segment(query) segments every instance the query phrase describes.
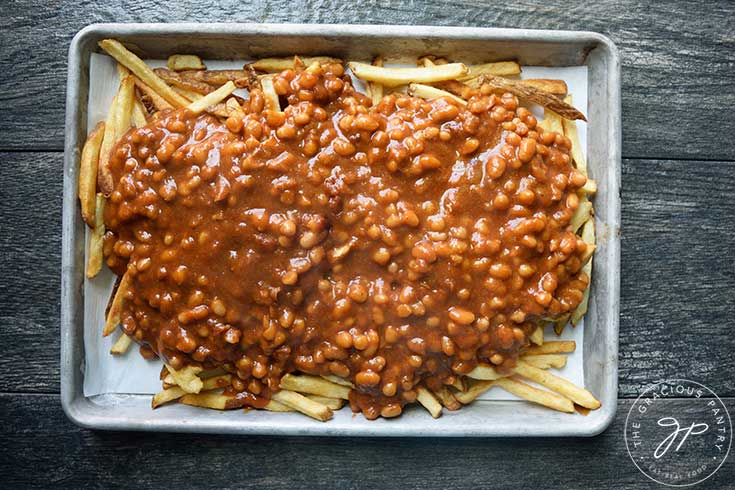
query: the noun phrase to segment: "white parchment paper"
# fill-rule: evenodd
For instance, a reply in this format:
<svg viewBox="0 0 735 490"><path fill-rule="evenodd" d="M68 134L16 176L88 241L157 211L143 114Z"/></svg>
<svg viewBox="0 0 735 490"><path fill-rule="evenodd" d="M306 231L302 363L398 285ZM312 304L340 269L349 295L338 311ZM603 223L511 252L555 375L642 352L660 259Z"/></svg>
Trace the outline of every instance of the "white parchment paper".
<svg viewBox="0 0 735 490"><path fill-rule="evenodd" d="M147 361L141 357L134 343L125 355L113 356L108 352L121 333L118 331L105 338L101 336L105 320L105 309L116 277L104 266L99 275L91 280L85 278L84 289L85 304L84 327L85 363L84 368L84 393L86 397L104 394L153 394L161 389L160 377L161 361ZM117 90L119 82L114 60L106 55L92 54L90 62L90 83L87 127L91 128L106 117L109 106ZM587 114L587 66L558 68L536 67L523 67L521 78L552 78L566 81L575 106ZM577 385L584 386L583 357L583 324L574 328L568 327L560 339L577 341L577 351L570 356L566 367L556 372ZM240 61L204 61L209 69L240 68L246 60ZM501 390L489 390L480 399L511 400L518 398ZM586 155L587 126L585 122L577 122L581 146ZM155 67L164 66L166 62L159 60L148 60L149 65ZM545 334L547 340L557 337L550 327ZM532 108L537 117L542 118L543 112L541 108Z"/></svg>

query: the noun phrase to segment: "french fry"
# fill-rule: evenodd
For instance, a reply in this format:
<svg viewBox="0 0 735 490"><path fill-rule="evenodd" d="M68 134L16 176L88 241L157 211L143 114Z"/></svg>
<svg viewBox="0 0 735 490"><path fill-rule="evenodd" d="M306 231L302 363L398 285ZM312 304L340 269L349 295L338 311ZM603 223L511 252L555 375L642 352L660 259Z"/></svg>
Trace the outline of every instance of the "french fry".
<svg viewBox="0 0 735 490"><path fill-rule="evenodd" d="M538 326L530 336L529 339L532 344L541 345L543 344L544 338L544 329L540 326Z"/></svg>
<svg viewBox="0 0 735 490"><path fill-rule="evenodd" d="M134 126L138 128L147 125L147 112L142 103L136 98L133 103L132 118Z"/></svg>
<svg viewBox="0 0 735 490"><path fill-rule="evenodd" d="M349 399L350 388L328 381L318 376L285 374L280 381L280 387L283 389L331 398Z"/></svg>
<svg viewBox="0 0 735 490"><path fill-rule="evenodd" d="M124 333L123 333L113 345L110 350L110 354L115 355L121 355L126 353L130 346L132 342L132 338Z"/></svg>
<svg viewBox="0 0 735 490"><path fill-rule="evenodd" d="M238 101L235 97L231 97L226 100L225 105L228 110L228 115L235 115L244 116L245 114L242 107Z"/></svg>
<svg viewBox="0 0 735 490"><path fill-rule="evenodd" d="M512 378L505 378L494 382L495 385L523 399L563 412L570 413L574 413L574 406L571 401L558 395L539 389Z"/></svg>
<svg viewBox="0 0 735 490"><path fill-rule="evenodd" d="M88 136L83 147L80 161L80 165L78 191L81 207L81 213L84 220L90 227L94 227L95 223L96 193L96 187L100 149L105 131L105 123L100 121Z"/></svg>
<svg viewBox="0 0 735 490"><path fill-rule="evenodd" d="M480 380L496 380L505 377L509 376L511 374L504 374L500 373L493 367L489 365L480 364L474 368L466 375L468 378Z"/></svg>
<svg viewBox="0 0 735 490"><path fill-rule="evenodd" d="M563 368L567 362L567 356L560 354L544 354L546 355L524 356L522 359L527 363L541 369L547 369L551 367L559 369Z"/></svg>
<svg viewBox="0 0 735 490"><path fill-rule="evenodd" d="M200 99L204 97L202 94L183 88L174 85L173 89L180 94L185 97L192 102Z"/></svg>
<svg viewBox="0 0 735 490"><path fill-rule="evenodd" d="M456 78L463 80L472 79L487 74L497 76L509 76L521 74L521 67L516 61L502 61L500 62L495 62L468 66L469 72L465 75Z"/></svg>
<svg viewBox="0 0 735 490"><path fill-rule="evenodd" d="M568 323L570 317L569 313L563 315L554 322L554 330L557 335L561 335L562 334L564 329Z"/></svg>
<svg viewBox="0 0 735 490"><path fill-rule="evenodd" d="M597 184L595 180L588 178L587 182L577 191L583 194L589 195L593 195L597 193Z"/></svg>
<svg viewBox="0 0 735 490"><path fill-rule="evenodd" d="M152 400L152 408L156 408L161 405L177 399L187 394L188 393L178 386L173 386L155 394ZM210 391L226 387L230 385L232 380L232 375L227 374L211 377L203 380L201 391Z"/></svg>
<svg viewBox="0 0 735 490"><path fill-rule="evenodd" d="M86 277L91 279L99 273L102 267L103 257L103 237L105 232L104 217L105 197L99 192L96 196L95 221L94 226L90 234L89 242L88 257L86 268Z"/></svg>
<svg viewBox="0 0 735 490"><path fill-rule="evenodd" d="M469 387L465 390L454 394L455 399L456 399L463 404L469 404L482 394L491 388L496 381L484 380L471 380Z"/></svg>
<svg viewBox="0 0 735 490"><path fill-rule="evenodd" d="M454 376L453 382L447 385L452 387L459 391L464 391L467 389L467 385L466 381L464 377L456 376Z"/></svg>
<svg viewBox="0 0 735 490"><path fill-rule="evenodd" d="M106 52L120 63L125 66L143 82L151 87L155 92L159 94L172 105L177 108L185 107L188 103L187 100L175 92L138 57L127 49L118 41L111 39L106 39L99 42L99 46Z"/></svg>
<svg viewBox="0 0 735 490"><path fill-rule="evenodd" d="M596 409L600 407L600 403L589 391L579 387L561 377L554 375L549 372L531 365L523 361L519 361L513 372L525 378L535 382L568 398L581 406L591 409Z"/></svg>
<svg viewBox="0 0 735 490"><path fill-rule="evenodd" d="M171 70L177 71L188 70L205 70L206 67L200 58L195 55L175 54L168 57L167 62L167 67Z"/></svg>
<svg viewBox="0 0 735 490"><path fill-rule="evenodd" d="M277 402L273 400L269 400L267 404L265 405L264 409L269 411L276 412L294 412L295 410L281 403Z"/></svg>
<svg viewBox="0 0 735 490"><path fill-rule="evenodd" d="M432 392L439 400L444 407L451 411L457 410L461 408L461 404L453 395L450 390L447 386L442 386L441 388Z"/></svg>
<svg viewBox="0 0 735 490"><path fill-rule="evenodd" d="M384 88L382 84L377 82L368 82L367 85L368 94L371 98L373 105L377 105L382 99L384 95ZM382 67L384 63L383 59L380 55L373 60L372 65Z"/></svg>
<svg viewBox="0 0 735 490"><path fill-rule="evenodd" d="M427 389L423 387L419 387L417 391L417 401L430 413L433 418L437 418L441 415L442 411L442 406L433 394Z"/></svg>
<svg viewBox="0 0 735 490"><path fill-rule="evenodd" d="M438 82L432 85L435 87L450 93L464 100L469 99L472 94L472 88L464 83L456 80L448 80L446 81Z"/></svg>
<svg viewBox="0 0 735 490"><path fill-rule="evenodd" d="M151 87L135 76L134 81L135 85L139 90L149 98L155 109L159 111L173 109L174 107L162 96ZM189 101L179 94L178 95L188 102ZM171 90L175 92L172 88Z"/></svg>
<svg viewBox="0 0 735 490"><path fill-rule="evenodd" d="M333 417L333 411L328 407L312 400L298 393L283 389L271 395L272 400L280 403L311 417L321 421L327 421Z"/></svg>
<svg viewBox="0 0 735 490"><path fill-rule="evenodd" d="M265 99L267 109L277 112L281 112L279 97L278 96L273 85L272 76L264 76L259 78L260 83Z"/></svg>
<svg viewBox="0 0 735 490"><path fill-rule="evenodd" d="M179 398L179 402L187 405L218 410L225 410L239 408L244 404L236 399L236 397L222 394L204 393L197 394L186 394Z"/></svg>
<svg viewBox="0 0 735 490"><path fill-rule="evenodd" d="M583 297L580 303L571 314L571 323L576 326L587 312L590 293L590 285L589 283L583 294ZM595 242L595 230L594 219L590 219L583 225L581 237L590 246L594 246ZM592 257L590 257L581 270L590 278L592 277Z"/></svg>
<svg viewBox="0 0 735 490"><path fill-rule="evenodd" d="M571 156L576 165L577 169L585 175L588 175L586 161L580 144L576 121L564 119L562 121L564 134L571 140ZM572 100L571 96L567 96L565 100L566 103L571 104Z"/></svg>
<svg viewBox="0 0 735 490"><path fill-rule="evenodd" d="M578 206L575 211L570 221L570 230L576 233L582 225L590 219L593 208L591 202L585 198L580 200Z"/></svg>
<svg viewBox="0 0 735 490"><path fill-rule="evenodd" d="M190 103L186 108L195 114L203 113L209 107L222 101L228 97L236 88L235 84L232 82L227 82L223 86L211 93L196 101Z"/></svg>
<svg viewBox="0 0 735 490"><path fill-rule="evenodd" d="M447 97L453 100L463 106L468 104L467 102L461 98L451 93L432 86L421 84L413 83L408 86L408 94L412 96L427 99L433 99Z"/></svg>
<svg viewBox="0 0 735 490"><path fill-rule="evenodd" d="M326 397L315 395L307 395L307 398L311 399L311 400L326 406L333 410L340 410L344 405L344 400L342 399Z"/></svg>
<svg viewBox="0 0 735 490"><path fill-rule="evenodd" d="M122 136L126 132L130 126L134 95L134 77L128 75L121 83L117 94L113 99L105 125L104 135L101 146L98 167L98 187L105 196L109 196L112 192L113 188L113 180L110 168L110 157L112 149Z"/></svg>
<svg viewBox="0 0 735 490"><path fill-rule="evenodd" d="M542 128L546 131L550 131L555 132L560 134L564 134L564 130L561 116L552 111L547 108L544 108L544 119L538 123L538 127Z"/></svg>
<svg viewBox="0 0 735 490"><path fill-rule="evenodd" d="M354 384L348 380L334 375L322 375L321 377L328 381L332 382L332 383L344 386L351 388L354 388Z"/></svg>
<svg viewBox="0 0 735 490"><path fill-rule="evenodd" d="M195 394L200 392L203 386L202 380L197 376L202 370L201 366L190 365L186 366L179 370L174 370L170 365L165 364L176 385L182 389L187 393L193 393Z"/></svg>
<svg viewBox="0 0 735 490"><path fill-rule="evenodd" d="M130 277L126 272L121 279L115 292L113 300L107 313L106 322L103 331L103 336L108 336L115 330L120 323L121 318L121 314L125 296L130 286Z"/></svg>
<svg viewBox="0 0 735 490"><path fill-rule="evenodd" d="M405 85L411 83L421 83L425 84L447 80L455 79L467 74L469 70L466 65L459 63L452 63L444 65L429 67L407 68L389 68L374 66L369 64L357 62L350 62L348 65L353 74L358 78L368 81L380 83L388 87L394 87L400 85Z"/></svg>
<svg viewBox="0 0 735 490"><path fill-rule="evenodd" d="M576 341L547 341L543 345L530 347L521 355L526 356L546 354L568 353L573 352L576 348Z"/></svg>
<svg viewBox="0 0 735 490"><path fill-rule="evenodd" d="M294 61L295 57L284 57L282 58L266 58L260 59L250 64L255 70L271 73L277 73L285 70L294 68ZM308 66L316 62L322 65L337 63L342 64L342 59L325 56L318 56L314 57L298 57L305 66Z"/></svg>
<svg viewBox="0 0 735 490"><path fill-rule="evenodd" d="M551 110L565 118L574 120L579 119L586 120L585 116L579 111L556 96L520 82L487 74L480 76L481 83L489 83L492 87L512 93L518 97L540 105Z"/></svg>
<svg viewBox="0 0 735 490"><path fill-rule="evenodd" d="M176 88L182 89L202 95L206 95L214 90L213 86L203 81L199 80L187 75L183 75L178 72L162 68L157 68L153 71L166 82L169 83L174 90L180 93Z"/></svg>
<svg viewBox="0 0 735 490"><path fill-rule="evenodd" d="M588 408L593 410L600 407L600 402L588 391L567 380L542 369L532 366L524 361L518 361L518 365L516 365L514 372L523 377L541 385L551 390L561 394L568 398L578 405Z"/></svg>

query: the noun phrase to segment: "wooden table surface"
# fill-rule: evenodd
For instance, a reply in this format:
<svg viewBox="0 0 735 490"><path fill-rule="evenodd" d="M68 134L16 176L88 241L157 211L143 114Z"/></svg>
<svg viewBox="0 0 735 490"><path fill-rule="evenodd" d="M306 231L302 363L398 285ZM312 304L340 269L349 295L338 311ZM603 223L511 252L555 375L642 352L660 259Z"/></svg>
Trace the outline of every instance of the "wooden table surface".
<svg viewBox="0 0 735 490"><path fill-rule="evenodd" d="M735 416L735 342L731 323L735 317L735 45L735 5L726 1L697 2L671 1L654 4L643 1L525 0L499 3L475 1L341 2L312 0L185 2L59 0L52 2L12 1L3 5L0 17L0 200L2 204L0 227L0 411L0 479L2 487L183 487L336 488L385 487L416 488L646 488L657 487L634 468L625 449L623 430L626 413L644 387L665 377L687 377L712 387ZM480 26L591 30L607 34L619 47L622 59L623 107L622 255L619 395L617 417L606 433L591 439L352 439L245 437L96 432L75 427L62 413L59 396L59 340L62 161L67 50L72 36L87 24L97 22L173 22L177 21L351 23ZM700 488L731 488L735 479L734 456Z"/></svg>

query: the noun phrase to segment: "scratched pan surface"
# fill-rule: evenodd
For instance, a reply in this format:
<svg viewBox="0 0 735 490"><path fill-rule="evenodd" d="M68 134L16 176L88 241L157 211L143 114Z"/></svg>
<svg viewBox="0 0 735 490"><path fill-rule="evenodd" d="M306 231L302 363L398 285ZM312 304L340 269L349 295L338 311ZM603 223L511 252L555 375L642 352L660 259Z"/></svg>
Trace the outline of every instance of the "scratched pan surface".
<svg viewBox="0 0 735 490"><path fill-rule="evenodd" d="M78 425L101 429L253 434L354 436L592 436L607 428L615 413L617 389L620 251L620 168L621 164L620 67L616 48L605 36L587 32L408 26L221 24L98 24L82 29L72 41L69 53L65 139L61 303L61 400L66 414ZM144 57L161 59L172 53L192 52L209 59L249 59L267 56L329 54L344 58L368 60L380 53L400 53L408 59L429 53L473 63L515 58L523 65L554 66L588 66L588 158L590 175L599 183L595 204L598 248L596 252L589 311L585 319L584 352L585 386L600 398L603 407L585 417L559 413L521 401L479 401L434 420L420 407L411 407L398 419L369 421L344 409L335 413L334 419L324 424L299 414L250 411L219 412L176 404L151 411L149 395L105 395L88 398L83 396L83 311L84 229L76 200L79 156L86 134L90 52L98 52L97 41L110 36L137 46Z"/></svg>

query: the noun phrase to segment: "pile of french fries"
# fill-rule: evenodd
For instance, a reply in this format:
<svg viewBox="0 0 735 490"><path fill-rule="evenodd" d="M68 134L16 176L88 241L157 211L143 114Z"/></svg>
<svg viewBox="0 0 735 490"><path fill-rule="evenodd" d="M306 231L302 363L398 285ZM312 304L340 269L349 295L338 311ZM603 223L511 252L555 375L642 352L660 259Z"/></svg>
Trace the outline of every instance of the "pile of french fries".
<svg viewBox="0 0 735 490"><path fill-rule="evenodd" d="M208 70L200 58L194 55L176 54L169 57L166 69L153 69L119 42L109 39L99 42L100 47L118 62L119 89L110 106L107 118L92 129L82 150L79 177L79 195L83 219L90 227L86 276L91 280L101 269L103 260L104 210L106 199L113 190L110 156L115 145L131 126L144 126L157 111L185 108L195 114L207 112L221 118L244 114L243 100L232 94L238 88L258 88L263 91L268 109L278 111L283 109L271 82L274 74L287 69L308 70L330 63L344 63L339 59L326 56L260 59L239 70ZM568 137L572 143L572 158L578 170L587 176L587 167L579 141L575 120L585 116L574 107L563 80L531 79L521 80L509 78L521 74L521 67L516 61L504 61L468 66L432 56L418 58L416 68L387 68L382 57L375 58L371 63L347 62L352 75L367 82L367 94L375 104L392 91L427 99L445 97L463 106L476 88L486 83L500 92L512 92L523 102L544 106L544 118L539 124L544 130L555 131ZM435 391L419 386L416 399L435 419L445 409L454 410L475 400L487 390L497 387L531 402L564 412L573 412L575 405L589 409L599 408L600 402L588 391L550 372L566 366L567 356L577 348L573 341L544 341L543 321L531 336L532 346L522 353L514 369L507 373L498 372L492 365L479 365L464 377L457 377L452 384ZM331 419L334 411L342 408L354 386L350 381L333 376L316 376L305 374L285 374L264 410L280 412L296 411L321 421ZM243 402L235 395L230 395L234 374L223 369L204 371L201 367L187 366L177 371L166 365L162 373L163 390L153 397L152 408L174 401L190 405L222 410L243 407ZM571 227L590 246L583 270L591 279L595 235L593 209L589 198L597 191L595 181L590 178L579 192L580 204L571 221ZM103 335L110 335L117 329L130 280L125 274L118 282L111 298ZM589 285L580 304L573 312L551 322L559 335L567 323L578 324L588 309ZM110 350L112 354L124 354L133 340L123 333Z"/></svg>

